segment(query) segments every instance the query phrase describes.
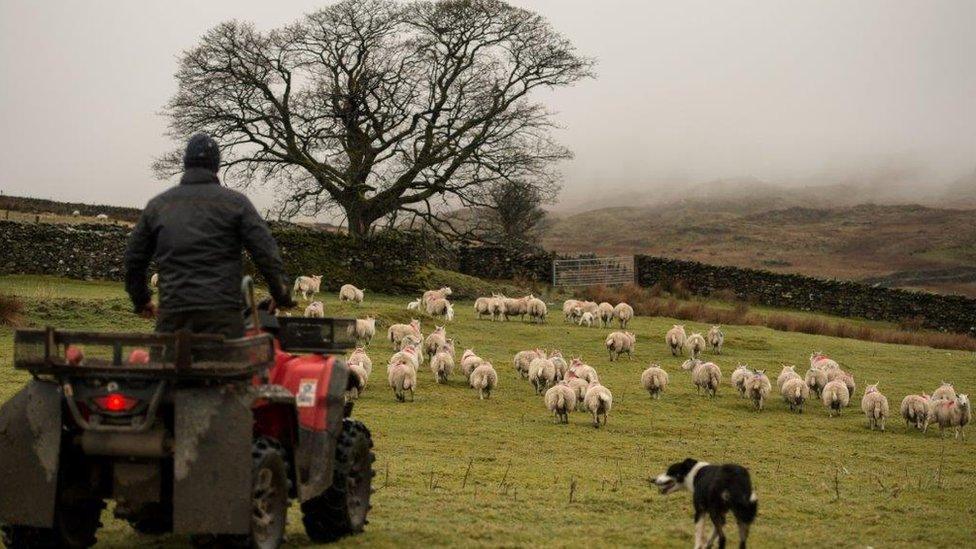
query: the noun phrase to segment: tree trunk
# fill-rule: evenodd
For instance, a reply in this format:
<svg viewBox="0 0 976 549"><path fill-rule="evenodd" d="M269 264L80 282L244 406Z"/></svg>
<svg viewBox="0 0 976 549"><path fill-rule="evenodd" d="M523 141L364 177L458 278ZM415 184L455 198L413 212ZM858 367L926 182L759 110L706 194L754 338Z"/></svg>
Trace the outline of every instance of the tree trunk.
<svg viewBox="0 0 976 549"><path fill-rule="evenodd" d="M365 208L359 205L351 206L344 206L346 212L347 220L347 226L349 235L357 239L361 240L366 238L372 225L378 218Z"/></svg>

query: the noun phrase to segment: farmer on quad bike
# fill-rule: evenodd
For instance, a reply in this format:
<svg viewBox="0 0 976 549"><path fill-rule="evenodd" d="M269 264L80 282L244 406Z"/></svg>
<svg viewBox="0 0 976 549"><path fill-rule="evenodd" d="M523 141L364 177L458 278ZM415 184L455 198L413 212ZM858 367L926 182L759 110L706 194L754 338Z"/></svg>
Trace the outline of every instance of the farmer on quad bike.
<svg viewBox="0 0 976 549"><path fill-rule="evenodd" d="M244 335L240 284L243 272L242 248L247 250L267 283L272 297L278 306L294 306L283 271L283 264L275 242L266 224L247 197L236 191L221 186L217 174L220 164L220 154L217 142L203 133L190 137L183 159L185 171L178 185L158 195L149 201L131 235L125 255L126 289L134 304L135 312L147 318L157 318L156 332L173 333L184 329L196 333L212 333L235 339ZM147 270L153 257L158 265L160 300L158 311L153 303L147 281Z"/></svg>

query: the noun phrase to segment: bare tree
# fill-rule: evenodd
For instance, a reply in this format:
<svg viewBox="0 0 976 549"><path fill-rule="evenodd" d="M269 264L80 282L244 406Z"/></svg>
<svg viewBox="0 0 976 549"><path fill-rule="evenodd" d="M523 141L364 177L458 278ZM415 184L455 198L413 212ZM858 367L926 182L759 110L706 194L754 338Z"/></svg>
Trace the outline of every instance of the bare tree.
<svg viewBox="0 0 976 549"><path fill-rule="evenodd" d="M544 106L529 100L534 89L568 86L591 75L593 61L577 54L572 44L553 30L544 17L497 0L450 0L401 3L385 0L346 0L311 14L286 27L263 33L248 24L234 21L222 23L205 34L198 46L183 53L177 75L178 91L165 107L174 139L181 140L196 131L207 131L223 145L225 178L241 187L263 182L273 185L281 216L314 215L336 207L344 213L350 234L363 236L378 219L402 214L417 216L441 228L452 225L442 213L452 208L486 206L490 190L503 181L518 181L543 189L552 189L558 180L552 164L572 155L551 138L552 115ZM164 177L179 171L175 152L155 162L156 173Z"/></svg>
<svg viewBox="0 0 976 549"><path fill-rule="evenodd" d="M545 226L547 219L545 210L541 207L543 203L552 201L554 194L543 194L543 189L517 181L506 181L496 185L490 192L489 206L481 211L485 220L478 228L485 231L485 240L503 243L517 243L522 242L536 244L541 236L540 232Z"/></svg>

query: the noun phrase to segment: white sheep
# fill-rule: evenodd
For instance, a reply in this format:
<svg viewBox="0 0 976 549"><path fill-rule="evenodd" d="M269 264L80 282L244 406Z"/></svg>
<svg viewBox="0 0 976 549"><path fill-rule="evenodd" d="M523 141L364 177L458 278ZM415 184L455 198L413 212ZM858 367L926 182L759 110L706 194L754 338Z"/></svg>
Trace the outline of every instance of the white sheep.
<svg viewBox="0 0 976 549"><path fill-rule="evenodd" d="M502 295L494 294L489 303L489 310L491 315L492 321L498 320L499 321L504 321L506 312L505 305L505 299Z"/></svg>
<svg viewBox="0 0 976 549"><path fill-rule="evenodd" d="M815 394L817 398L821 397L823 387L827 384L827 375L825 371L821 369L813 367L810 367L805 374L804 378L807 385L811 392Z"/></svg>
<svg viewBox="0 0 976 549"><path fill-rule="evenodd" d="M810 367L827 371L841 368L837 362L821 352L813 352L810 357Z"/></svg>
<svg viewBox="0 0 976 549"><path fill-rule="evenodd" d="M569 384L561 381L546 391L544 398L545 405L549 411L553 413L556 423L569 423L569 412L577 407L577 394Z"/></svg>
<svg viewBox="0 0 976 549"><path fill-rule="evenodd" d="M687 336L683 325L675 325L666 333L666 342L673 356L679 356L680 352L684 348Z"/></svg>
<svg viewBox="0 0 976 549"><path fill-rule="evenodd" d="M827 370L827 378L828 382L838 380L842 381L845 385L851 398L854 397L856 390L856 385L853 376L840 368L835 368Z"/></svg>
<svg viewBox="0 0 976 549"><path fill-rule="evenodd" d="M466 349L463 353L460 362L460 370L462 375L469 380L472 373L477 366L481 364L484 360L475 354L474 349Z"/></svg>
<svg viewBox="0 0 976 549"><path fill-rule="evenodd" d="M942 381L939 387L932 393L931 398L933 400L954 400L956 396L956 392L954 388L953 384L943 381Z"/></svg>
<svg viewBox="0 0 976 549"><path fill-rule="evenodd" d="M362 303L364 299L364 291L351 284L345 284L340 288L339 295L339 301L348 301L358 303Z"/></svg>
<svg viewBox="0 0 976 549"><path fill-rule="evenodd" d="M692 379L698 393L704 391L706 395L712 397L716 396L721 380L721 370L717 365L711 362L700 362L692 368Z"/></svg>
<svg viewBox="0 0 976 549"><path fill-rule="evenodd" d="M536 322L545 323L548 312L547 306L545 302L533 296L530 296L526 303L526 308L529 319Z"/></svg>
<svg viewBox="0 0 976 549"><path fill-rule="evenodd" d="M795 366L791 365L782 365L781 371L777 378L777 386L779 391L782 392L784 384L789 380L795 378L800 379L799 373L798 375L795 370Z"/></svg>
<svg viewBox="0 0 976 549"><path fill-rule="evenodd" d="M795 411L799 413L803 413L803 406L810 394L810 390L804 380L798 377L794 377L787 380L784 384L781 390L781 394L784 400L788 405L791 411Z"/></svg>
<svg viewBox="0 0 976 549"><path fill-rule="evenodd" d="M417 372L411 365L404 362L400 362L391 366L388 371L388 382L394 393L395 399L399 402L405 402L405 393L409 391L411 403L414 399L414 393L417 383Z"/></svg>
<svg viewBox="0 0 976 549"><path fill-rule="evenodd" d="M579 378L584 380L588 383L599 380L597 372L593 367L582 362L581 358L577 357L572 359L569 370L567 373L567 378Z"/></svg>
<svg viewBox="0 0 976 549"><path fill-rule="evenodd" d="M644 371L641 376L641 385L649 394L652 399L659 399L669 382L669 374L657 364L653 364Z"/></svg>
<svg viewBox="0 0 976 549"><path fill-rule="evenodd" d="M310 318L324 318L324 306L322 302L318 301L314 301L306 307L304 312L304 316Z"/></svg>
<svg viewBox="0 0 976 549"><path fill-rule="evenodd" d="M564 321L576 322L577 318L576 311L582 312L580 305L581 301L574 299L566 299L563 304L562 310L564 314Z"/></svg>
<svg viewBox="0 0 976 549"><path fill-rule="evenodd" d="M455 365L452 353L446 350L442 350L435 353L430 360L430 368L435 378L436 383L444 383L452 373Z"/></svg>
<svg viewBox="0 0 976 549"><path fill-rule="evenodd" d="M539 349L535 349L533 350L526 350L518 352L514 357L513 362L516 373L520 378L527 378L530 364L534 359L546 356L544 352Z"/></svg>
<svg viewBox="0 0 976 549"><path fill-rule="evenodd" d="M350 363L348 365L350 378L353 386L347 390L346 395L347 400L357 400L365 390L368 378L368 374L362 364L358 363Z"/></svg>
<svg viewBox="0 0 976 549"><path fill-rule="evenodd" d="M751 400L758 411L762 411L764 407L764 403L771 390L771 385L770 381L766 375L764 370L757 369L750 375L746 378L745 382L746 396Z"/></svg>
<svg viewBox="0 0 976 549"><path fill-rule="evenodd" d="M108 220L109 218L110 217L106 214L104 213L100 213L95 216L97 220Z"/></svg>
<svg viewBox="0 0 976 549"><path fill-rule="evenodd" d="M586 409L590 411L593 417L593 425L596 429L600 427L600 418L602 415L604 427L607 423L608 415L611 410L613 398L611 392L605 387L595 380L589 384L587 391L584 397L584 405Z"/></svg>
<svg viewBox="0 0 976 549"><path fill-rule="evenodd" d="M616 305L613 310L613 317L619 321L621 329L626 329L629 322L634 316L634 311L633 307L626 303L621 302Z"/></svg>
<svg viewBox="0 0 976 549"><path fill-rule="evenodd" d="M724 333L719 325L712 325L707 334L707 341L713 352L717 354L721 354L722 349L724 342Z"/></svg>
<svg viewBox="0 0 976 549"><path fill-rule="evenodd" d="M574 392L576 397L576 409L579 411L584 411L584 398L589 385L589 382L583 379L576 377L571 377L564 381Z"/></svg>
<svg viewBox="0 0 976 549"><path fill-rule="evenodd" d="M474 311L475 309L477 319L480 320L485 315L491 315L491 304L492 298L488 297L479 297L475 300L474 307Z"/></svg>
<svg viewBox="0 0 976 549"><path fill-rule="evenodd" d="M824 405L828 410L829 415L833 417L835 413L839 414L841 409L849 405L850 395L846 384L841 379L827 382L821 393L821 399Z"/></svg>
<svg viewBox="0 0 976 549"><path fill-rule="evenodd" d="M595 302L591 301L580 301L579 306L583 312L589 312L595 317L593 318L598 318L599 314L599 304Z"/></svg>
<svg viewBox="0 0 976 549"><path fill-rule="evenodd" d="M436 290L429 290L424 292L421 299L421 304L426 308L428 303L436 299L447 299L453 293L451 287L443 287Z"/></svg>
<svg viewBox="0 0 976 549"><path fill-rule="evenodd" d="M487 362L481 362L472 372L469 379L470 386L478 391L480 399L490 398L492 391L497 387L498 379L497 373L491 364Z"/></svg>
<svg viewBox="0 0 976 549"><path fill-rule="evenodd" d="M600 320L601 327L610 327L614 317L614 306L606 302L602 302L598 304L597 318Z"/></svg>
<svg viewBox="0 0 976 549"><path fill-rule="evenodd" d="M972 418L970 402L967 394L959 394L953 399L933 400L930 406L930 413L926 423L926 431L929 422L933 422L939 425L941 434L944 434L946 428L954 428L955 432L955 438L964 438L963 428L970 422Z"/></svg>
<svg viewBox="0 0 976 549"><path fill-rule="evenodd" d="M156 289L158 288L159 282L159 273L153 273L151 277L150 278L150 284L151 288Z"/></svg>
<svg viewBox="0 0 976 549"><path fill-rule="evenodd" d="M416 298L418 299L412 301L407 304L406 309L409 311L415 311L420 309L422 298Z"/></svg>
<svg viewBox="0 0 976 549"><path fill-rule="evenodd" d="M520 298L511 298L500 296L503 302L504 312L503 320L507 320L512 317L517 316L524 320L525 315L528 314L528 302L530 298L528 295Z"/></svg>
<svg viewBox="0 0 976 549"><path fill-rule="evenodd" d="M354 364L361 364L367 375L367 379L371 374L372 368L373 366L372 361L365 351L364 347L357 347L345 362L349 365Z"/></svg>
<svg viewBox="0 0 976 549"><path fill-rule="evenodd" d="M589 312L583 312L579 318L578 325L583 327L584 323L587 327L592 327L594 322L595 318L593 314Z"/></svg>
<svg viewBox="0 0 976 549"><path fill-rule="evenodd" d="M310 295L314 296L315 294L319 293L322 279L322 275L313 275L309 276L300 276L295 279L293 290L294 293L301 293L304 300L308 300Z"/></svg>
<svg viewBox="0 0 976 549"><path fill-rule="evenodd" d="M618 359L620 355L626 353L629 359L632 359L632 355L636 342L636 335L630 332L625 332L615 331L608 335L605 341L605 345L608 351L611 363Z"/></svg>
<svg viewBox="0 0 976 549"><path fill-rule="evenodd" d="M419 349L413 345L407 345L402 350L398 351L392 355L388 362L388 369L396 364L402 363L406 363L413 367L415 371L419 369L422 361L419 355Z"/></svg>
<svg viewBox="0 0 976 549"><path fill-rule="evenodd" d="M900 407L901 414L906 423L906 429L910 428L913 424L918 431L924 428L929 409L930 399L929 395L923 393L920 395L907 395L902 401Z"/></svg>
<svg viewBox="0 0 976 549"><path fill-rule="evenodd" d="M424 339L423 348L427 354L432 355L439 351L444 346L447 344L447 334L444 326L435 326L435 329Z"/></svg>
<svg viewBox="0 0 976 549"><path fill-rule="evenodd" d="M421 325L420 321L416 319L412 319L410 324L394 324L389 327L388 332L388 339L391 343L394 349L399 349L403 338L408 335L413 335L417 337L421 337Z"/></svg>
<svg viewBox="0 0 976 549"><path fill-rule="evenodd" d="M71 215L77 217L81 215L81 214L80 210L74 210Z"/></svg>
<svg viewBox="0 0 976 549"><path fill-rule="evenodd" d="M555 383L556 377L556 371L555 366L551 360L547 358L541 357L533 360L530 364L528 378L534 389L536 394L540 394Z"/></svg>
<svg viewBox="0 0 976 549"><path fill-rule="evenodd" d="M746 364L739 364L730 376L730 382L737 390L739 392L740 398L745 398L746 394L745 384L745 380L751 375L752 371ZM688 368L683 368L687 370Z"/></svg>
<svg viewBox="0 0 976 549"><path fill-rule="evenodd" d="M440 316L444 317L446 321L453 321L454 315L453 306L446 298L437 298L428 302L426 308L427 314L433 316Z"/></svg>
<svg viewBox="0 0 976 549"><path fill-rule="evenodd" d="M553 350L548 355L548 357L554 365L556 375L555 380L558 381L565 379L569 369L569 365L563 356L560 350Z"/></svg>
<svg viewBox="0 0 976 549"><path fill-rule="evenodd" d="M376 326L376 319L371 316L367 316L362 319L356 319L355 326L355 336L358 341L365 341L368 346L371 342L372 338L375 336Z"/></svg>
<svg viewBox="0 0 976 549"><path fill-rule="evenodd" d="M878 389L878 383L866 387L864 394L862 398L861 407L867 418L869 428L873 431L877 426L881 431L885 431L885 421L889 414L889 404L887 399Z"/></svg>
<svg viewBox="0 0 976 549"><path fill-rule="evenodd" d="M703 336L699 333L693 333L685 340L685 346L691 358L699 358L701 354L706 348L706 342Z"/></svg>

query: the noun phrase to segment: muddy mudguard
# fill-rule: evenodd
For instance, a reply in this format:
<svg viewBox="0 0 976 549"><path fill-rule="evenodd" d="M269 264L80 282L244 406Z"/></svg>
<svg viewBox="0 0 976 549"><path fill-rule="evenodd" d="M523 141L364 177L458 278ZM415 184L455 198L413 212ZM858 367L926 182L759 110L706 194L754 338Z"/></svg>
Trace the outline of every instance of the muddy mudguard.
<svg viewBox="0 0 976 549"><path fill-rule="evenodd" d="M252 463L251 454L253 425L250 395L241 391L219 390L212 388L185 388L176 390L174 396L175 428L174 454L173 523L174 532L186 534L247 534L250 528L252 497Z"/></svg>
<svg viewBox="0 0 976 549"><path fill-rule="evenodd" d="M52 528L57 495L57 485L62 426L62 397L58 384L33 380L0 408L0 524Z"/></svg>
<svg viewBox="0 0 976 549"><path fill-rule="evenodd" d="M304 502L317 497L325 492L332 484L335 458L336 442L342 426L349 370L343 361L331 357L320 371L314 403L296 398L299 411L299 446L296 453L296 462L299 484L298 494L300 501Z"/></svg>

